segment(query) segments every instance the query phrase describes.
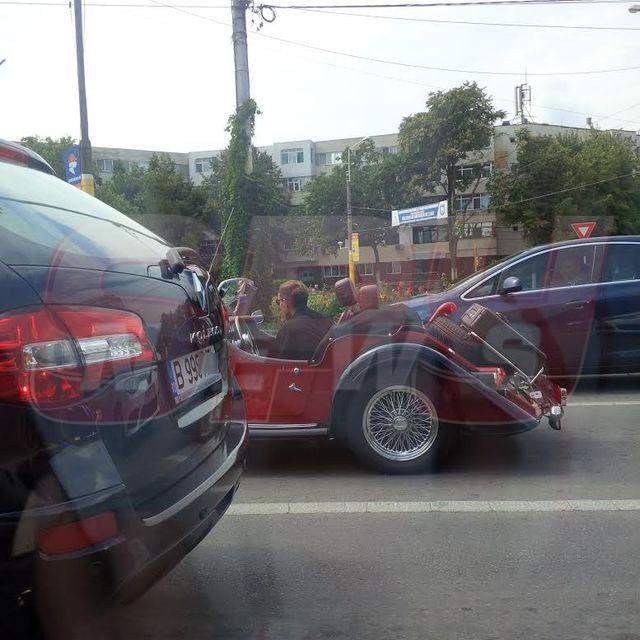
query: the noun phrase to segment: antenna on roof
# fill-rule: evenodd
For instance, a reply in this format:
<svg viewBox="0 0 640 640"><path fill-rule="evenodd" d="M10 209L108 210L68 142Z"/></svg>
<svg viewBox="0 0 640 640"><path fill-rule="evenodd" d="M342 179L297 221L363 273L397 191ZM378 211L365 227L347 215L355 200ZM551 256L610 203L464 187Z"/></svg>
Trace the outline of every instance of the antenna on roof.
<svg viewBox="0 0 640 640"><path fill-rule="evenodd" d="M533 122L533 118L531 114L531 101L532 91L530 85L526 82L515 87L515 116L516 120L519 119L521 124L528 124ZM525 81L526 79L526 72L525 74Z"/></svg>

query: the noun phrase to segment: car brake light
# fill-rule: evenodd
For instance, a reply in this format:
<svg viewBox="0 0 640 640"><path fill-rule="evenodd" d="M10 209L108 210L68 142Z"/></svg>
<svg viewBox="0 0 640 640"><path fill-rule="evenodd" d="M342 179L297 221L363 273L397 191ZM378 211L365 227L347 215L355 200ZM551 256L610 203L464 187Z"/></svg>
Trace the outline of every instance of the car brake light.
<svg viewBox="0 0 640 640"><path fill-rule="evenodd" d="M101 514L80 520L39 530L36 535L39 549L46 555L56 555L74 552L96 545L116 537L118 533L118 526L114 514L109 511Z"/></svg>
<svg viewBox="0 0 640 640"><path fill-rule="evenodd" d="M121 370L154 361L154 354L140 318L131 312L89 307L51 306L0 317L0 399L34 403L38 405L63 405L81 398Z"/></svg>
<svg viewBox="0 0 640 640"><path fill-rule="evenodd" d="M15 149L11 147L0 145L0 159L9 161L13 163L28 166L29 162L29 158L28 154L18 149Z"/></svg>

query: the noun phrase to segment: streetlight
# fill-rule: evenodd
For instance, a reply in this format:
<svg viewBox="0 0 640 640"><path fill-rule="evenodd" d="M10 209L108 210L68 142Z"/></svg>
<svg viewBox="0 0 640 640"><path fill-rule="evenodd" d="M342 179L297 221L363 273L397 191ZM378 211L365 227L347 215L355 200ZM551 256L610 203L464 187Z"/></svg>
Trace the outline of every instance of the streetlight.
<svg viewBox="0 0 640 640"><path fill-rule="evenodd" d="M352 215L351 192L351 145L347 149L347 183L346 187L347 205L347 224L348 246L348 261L349 277L355 285L355 265L353 259L352 234ZM364 137L353 146L354 149L358 148L363 142L369 139L368 137Z"/></svg>
<svg viewBox="0 0 640 640"><path fill-rule="evenodd" d="M640 13L640 5L633 5L627 9L631 13Z"/></svg>

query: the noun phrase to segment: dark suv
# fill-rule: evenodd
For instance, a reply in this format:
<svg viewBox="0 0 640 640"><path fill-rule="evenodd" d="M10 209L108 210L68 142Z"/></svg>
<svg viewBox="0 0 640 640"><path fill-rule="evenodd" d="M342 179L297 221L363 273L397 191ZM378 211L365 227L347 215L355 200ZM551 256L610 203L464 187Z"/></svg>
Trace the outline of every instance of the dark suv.
<svg viewBox="0 0 640 640"><path fill-rule="evenodd" d="M224 313L214 284L195 252L174 249L150 231L105 204L58 179L42 158L17 145L0 141L0 517L0 636L23 635L37 612L51 633L78 625L113 600L131 600L174 565L208 533L232 501L244 464L246 424L242 395L227 367Z"/></svg>
<svg viewBox="0 0 640 640"><path fill-rule="evenodd" d="M521 331L547 355L550 376L575 378L586 375L640 373L640 236L617 236L567 241L533 248L511 257L481 273L477 273L441 293L416 297L407 303L426 319L438 305L448 301L454 302L458 308L453 318L459 317L475 302L500 313L512 325ZM518 345L503 345L512 349Z"/></svg>

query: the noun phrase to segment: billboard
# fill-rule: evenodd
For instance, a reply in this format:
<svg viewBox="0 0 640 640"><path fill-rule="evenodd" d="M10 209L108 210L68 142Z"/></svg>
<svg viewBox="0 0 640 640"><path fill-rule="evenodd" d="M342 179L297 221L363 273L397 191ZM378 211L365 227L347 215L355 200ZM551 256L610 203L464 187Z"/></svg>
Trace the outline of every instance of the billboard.
<svg viewBox="0 0 640 640"><path fill-rule="evenodd" d="M63 162L65 173L65 180L71 184L79 185L81 182L82 171L80 149L77 144L66 149L63 153Z"/></svg>
<svg viewBox="0 0 640 640"><path fill-rule="evenodd" d="M448 208L447 201L443 200L435 203L420 206L406 209L392 210L392 226L396 226L406 224L410 224L446 218L448 217Z"/></svg>

